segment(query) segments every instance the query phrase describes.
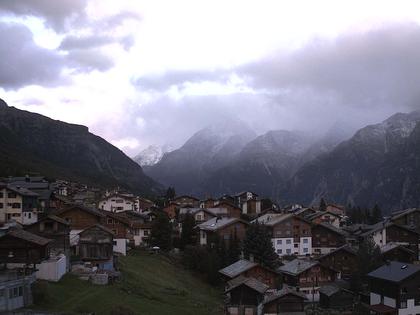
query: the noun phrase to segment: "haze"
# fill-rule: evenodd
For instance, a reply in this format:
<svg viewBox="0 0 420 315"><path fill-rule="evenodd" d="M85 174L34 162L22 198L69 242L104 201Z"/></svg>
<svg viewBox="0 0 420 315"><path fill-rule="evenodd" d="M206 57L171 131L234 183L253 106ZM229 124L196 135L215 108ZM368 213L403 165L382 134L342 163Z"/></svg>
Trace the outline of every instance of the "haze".
<svg viewBox="0 0 420 315"><path fill-rule="evenodd" d="M272 129L297 129L321 134L334 125L341 124L355 128L379 121L396 112L420 109L419 91L420 81L420 4L416 1L147 1L63 0L59 1L37 0L0 0L0 96L13 106L69 122L87 125L90 130L116 145L130 156L151 144L179 146L198 129L228 117L243 120L259 133Z"/></svg>

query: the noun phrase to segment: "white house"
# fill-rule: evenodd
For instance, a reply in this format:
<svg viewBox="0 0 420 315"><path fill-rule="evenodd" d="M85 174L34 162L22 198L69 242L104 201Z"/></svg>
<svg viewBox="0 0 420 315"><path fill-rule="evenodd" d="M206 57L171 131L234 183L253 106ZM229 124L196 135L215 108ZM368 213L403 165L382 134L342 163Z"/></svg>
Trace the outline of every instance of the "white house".
<svg viewBox="0 0 420 315"><path fill-rule="evenodd" d="M102 210L114 212L132 211L136 210L136 202L135 197L117 193L114 193L102 199L99 203L99 208Z"/></svg>
<svg viewBox="0 0 420 315"><path fill-rule="evenodd" d="M6 185L2 185L0 188L0 222L4 223L13 220L19 223L24 225L28 225L37 222L38 216L38 194L31 191L27 189L18 186Z"/></svg>

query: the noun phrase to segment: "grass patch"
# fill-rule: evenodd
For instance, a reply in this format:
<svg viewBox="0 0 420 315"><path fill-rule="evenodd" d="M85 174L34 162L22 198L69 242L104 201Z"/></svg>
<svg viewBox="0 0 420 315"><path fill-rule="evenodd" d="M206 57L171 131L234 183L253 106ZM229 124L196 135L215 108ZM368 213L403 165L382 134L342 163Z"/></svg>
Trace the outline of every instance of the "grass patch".
<svg viewBox="0 0 420 315"><path fill-rule="evenodd" d="M120 265L122 273L122 281L116 284L105 286L94 285L68 274L59 283L48 283L44 286L47 298L35 308L50 311L59 311L72 314L95 312L95 314L110 314L112 309L118 306L123 306L132 310L134 314L149 315L169 314L174 315L218 315L223 314L221 290L210 286L163 255L159 254L150 254L146 252L134 250L128 256L120 258Z"/></svg>

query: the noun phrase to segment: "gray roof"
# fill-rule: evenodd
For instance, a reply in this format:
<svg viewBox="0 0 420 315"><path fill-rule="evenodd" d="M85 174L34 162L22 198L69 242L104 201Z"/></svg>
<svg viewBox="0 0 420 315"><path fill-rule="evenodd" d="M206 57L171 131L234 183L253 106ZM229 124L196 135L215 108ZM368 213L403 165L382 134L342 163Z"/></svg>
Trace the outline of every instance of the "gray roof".
<svg viewBox="0 0 420 315"><path fill-rule="evenodd" d="M269 288L270 287L254 278L249 278L242 276L240 276L228 282L228 287L225 292L229 292L235 288L240 286L241 285L245 285L250 288L262 294L264 294Z"/></svg>
<svg viewBox="0 0 420 315"><path fill-rule="evenodd" d="M393 261L384 265L373 271L368 274L369 277L374 278L385 280L393 282L399 282L419 272L420 272L420 265L415 265Z"/></svg>
<svg viewBox="0 0 420 315"><path fill-rule="evenodd" d="M37 235L19 228L12 228L5 234L7 235L24 240L28 242L36 244L42 246L46 245L51 242L51 240Z"/></svg>
<svg viewBox="0 0 420 315"><path fill-rule="evenodd" d="M331 296L336 293L340 291L341 290L338 286L334 285L324 285L326 286L322 286L319 290L319 292L328 296Z"/></svg>
<svg viewBox="0 0 420 315"><path fill-rule="evenodd" d="M11 185L7 185L7 189L12 191L22 196L27 196L36 197L40 196L38 194L26 188L18 186Z"/></svg>
<svg viewBox="0 0 420 315"><path fill-rule="evenodd" d="M414 208L409 208L411 209L406 209L401 211L395 212L391 214L391 220L394 220L411 213L420 211L420 209Z"/></svg>
<svg viewBox="0 0 420 315"><path fill-rule="evenodd" d="M343 250L353 255L357 255L357 253L354 249L349 246L351 245L346 244L334 250L319 257L318 260L322 260L322 259L331 255L339 251Z"/></svg>
<svg viewBox="0 0 420 315"><path fill-rule="evenodd" d="M258 265L257 263L253 262L243 259L242 259L220 270L219 269L219 273L231 278L235 278L236 277L242 273Z"/></svg>
<svg viewBox="0 0 420 315"><path fill-rule="evenodd" d="M227 217L219 218L216 217L209 220L198 225L199 229L204 230L211 231L215 231L225 226L238 222L244 222L239 219L235 218L225 218Z"/></svg>
<svg viewBox="0 0 420 315"><path fill-rule="evenodd" d="M267 213L257 218L250 223L257 223L263 224L269 226L273 226L290 218L294 217L294 214L289 214Z"/></svg>
<svg viewBox="0 0 420 315"><path fill-rule="evenodd" d="M286 286L285 285L282 289L275 292L273 294L267 295L264 298L263 304L266 304L271 302L286 295L291 294L302 298L303 299L307 299L305 295L303 293L296 291L296 289Z"/></svg>
<svg viewBox="0 0 420 315"><path fill-rule="evenodd" d="M396 248L400 248L404 251L415 254L414 253L413 251L405 247L400 244L395 243L391 242L386 244L380 248L382 254L386 253Z"/></svg>
<svg viewBox="0 0 420 315"><path fill-rule="evenodd" d="M335 217L340 218L340 215L337 214L329 211L318 211L312 214L307 216L307 219L312 220L325 214L334 216Z"/></svg>
<svg viewBox="0 0 420 315"><path fill-rule="evenodd" d="M322 222L323 223L319 223L318 225L326 228L335 233L343 236L347 236L348 234L347 232L328 223Z"/></svg>
<svg viewBox="0 0 420 315"><path fill-rule="evenodd" d="M284 273L287 273L293 275L298 275L308 269L318 264L319 264L319 262L314 260L302 259L297 258L293 260L286 263L278 268L277 271Z"/></svg>

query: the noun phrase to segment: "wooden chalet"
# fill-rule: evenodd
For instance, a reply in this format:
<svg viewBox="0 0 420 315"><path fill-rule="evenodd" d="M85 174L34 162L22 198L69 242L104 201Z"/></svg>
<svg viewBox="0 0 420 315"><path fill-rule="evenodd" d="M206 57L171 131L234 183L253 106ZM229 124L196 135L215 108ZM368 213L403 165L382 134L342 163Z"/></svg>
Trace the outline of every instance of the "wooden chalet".
<svg viewBox="0 0 420 315"><path fill-rule="evenodd" d="M86 207L82 205L76 204L69 206L60 210L55 213L55 215L63 219L70 224L71 230L83 230L92 226L96 224L100 224L105 215L98 210L94 209L95 208Z"/></svg>
<svg viewBox="0 0 420 315"><path fill-rule="evenodd" d="M323 265L337 271L341 274L341 278L345 279L349 279L353 272L357 271L357 252L348 245L344 245L331 252L321 256L316 259Z"/></svg>
<svg viewBox="0 0 420 315"><path fill-rule="evenodd" d="M296 291L296 289L284 286L281 290L266 294L263 303L263 315L278 315L282 314L286 315L306 315L304 308L305 304L306 296L300 292Z"/></svg>

